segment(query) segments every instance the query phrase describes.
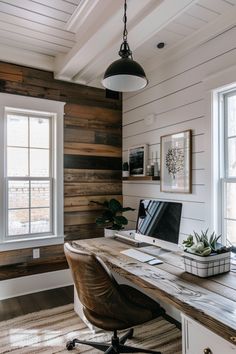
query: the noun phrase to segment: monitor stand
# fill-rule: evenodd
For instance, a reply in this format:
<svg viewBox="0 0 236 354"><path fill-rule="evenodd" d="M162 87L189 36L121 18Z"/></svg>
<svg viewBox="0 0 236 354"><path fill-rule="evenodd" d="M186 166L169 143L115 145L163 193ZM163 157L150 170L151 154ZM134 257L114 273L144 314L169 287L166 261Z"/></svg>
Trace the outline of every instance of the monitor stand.
<svg viewBox="0 0 236 354"><path fill-rule="evenodd" d="M150 245L152 246L147 246L141 247L141 250L144 251L144 252L157 257L160 256L161 256L166 253L172 252L172 251L167 249L161 248L157 246L154 246Z"/></svg>

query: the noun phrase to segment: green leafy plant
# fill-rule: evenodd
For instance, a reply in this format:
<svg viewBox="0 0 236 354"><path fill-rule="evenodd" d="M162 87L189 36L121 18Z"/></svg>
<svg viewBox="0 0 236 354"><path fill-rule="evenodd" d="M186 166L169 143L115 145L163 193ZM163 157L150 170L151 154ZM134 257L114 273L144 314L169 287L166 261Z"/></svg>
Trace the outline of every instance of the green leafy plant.
<svg viewBox="0 0 236 354"><path fill-rule="evenodd" d="M122 214L122 213L135 210L135 209L128 207L122 207L121 203L117 200L113 198L108 201L100 202L95 201L91 201L91 203L94 203L103 207L103 211L101 216L96 219L96 223L98 226L102 226L106 228L109 228L113 230L119 230L123 229L123 226L128 224L128 220Z"/></svg>
<svg viewBox="0 0 236 354"><path fill-rule="evenodd" d="M232 249L229 247L224 246L220 243L217 241L221 238L221 234L217 236L214 231L209 237L208 234L208 228L205 232L203 231L199 234L194 231L193 232L194 235L189 235L187 239L183 241L183 244L185 248L185 251L202 256L207 256L211 254L218 254L228 252Z"/></svg>

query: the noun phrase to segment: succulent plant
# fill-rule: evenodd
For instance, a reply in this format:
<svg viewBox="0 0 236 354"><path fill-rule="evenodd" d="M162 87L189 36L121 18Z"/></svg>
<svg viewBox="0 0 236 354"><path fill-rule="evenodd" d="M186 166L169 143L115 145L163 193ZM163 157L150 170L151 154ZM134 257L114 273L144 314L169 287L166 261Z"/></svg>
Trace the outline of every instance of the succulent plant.
<svg viewBox="0 0 236 354"><path fill-rule="evenodd" d="M192 253L203 256L207 256L213 253L218 253L216 254L227 252L232 248L224 246L220 243L217 241L220 239L221 235L217 236L214 231L209 237L208 234L208 228L205 232L201 230L201 234L199 234L194 231L193 232L194 235L189 235L187 239L183 241L183 245L184 245L186 251Z"/></svg>

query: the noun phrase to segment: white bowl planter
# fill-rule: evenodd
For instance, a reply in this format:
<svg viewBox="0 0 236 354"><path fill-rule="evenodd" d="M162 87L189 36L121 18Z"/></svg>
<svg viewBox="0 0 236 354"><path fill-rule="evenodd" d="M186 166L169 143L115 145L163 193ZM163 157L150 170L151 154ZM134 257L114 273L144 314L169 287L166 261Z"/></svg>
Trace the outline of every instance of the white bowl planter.
<svg viewBox="0 0 236 354"><path fill-rule="evenodd" d="M187 252L185 252L183 256L185 269L186 272L196 275L200 277L207 277L223 273L230 271L230 264L231 252L227 252L219 254L214 254L207 256L202 256L194 254Z"/></svg>
<svg viewBox="0 0 236 354"><path fill-rule="evenodd" d="M118 231L116 230L111 229L107 228L104 228L104 237L114 237L116 232Z"/></svg>

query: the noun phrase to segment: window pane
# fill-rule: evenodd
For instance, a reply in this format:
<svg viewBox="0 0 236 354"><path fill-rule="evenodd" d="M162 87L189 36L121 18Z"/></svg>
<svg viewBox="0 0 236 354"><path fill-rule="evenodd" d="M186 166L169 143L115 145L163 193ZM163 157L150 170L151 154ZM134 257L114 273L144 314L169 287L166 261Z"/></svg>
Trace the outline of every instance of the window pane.
<svg viewBox="0 0 236 354"><path fill-rule="evenodd" d="M31 184L31 207L49 207L50 205L50 182L48 181L32 181Z"/></svg>
<svg viewBox="0 0 236 354"><path fill-rule="evenodd" d="M227 239L233 244L236 245L236 219L235 221L233 220L226 220Z"/></svg>
<svg viewBox="0 0 236 354"><path fill-rule="evenodd" d="M7 114L7 145L10 146L18 146L27 147L28 145L28 117Z"/></svg>
<svg viewBox="0 0 236 354"><path fill-rule="evenodd" d="M27 181L9 181L8 186L8 206L10 209L15 208L13 209L20 208L28 208L29 206L29 182Z"/></svg>
<svg viewBox="0 0 236 354"><path fill-rule="evenodd" d="M30 146L33 147L45 148L49 148L49 119L47 118L40 118L42 117L36 118L32 118L31 116L30 121Z"/></svg>
<svg viewBox="0 0 236 354"><path fill-rule="evenodd" d="M29 210L27 209L20 209L18 210L9 210L8 213L8 234L12 236L17 235L24 234L28 234L29 232Z"/></svg>
<svg viewBox="0 0 236 354"><path fill-rule="evenodd" d="M8 147L7 152L7 175L10 177L19 176L23 177L28 176L28 149L26 148L14 148Z"/></svg>
<svg viewBox="0 0 236 354"><path fill-rule="evenodd" d="M32 209L31 212L31 233L38 233L49 232L50 230L50 209L48 208L38 208L36 209Z"/></svg>
<svg viewBox="0 0 236 354"><path fill-rule="evenodd" d="M49 177L49 150L39 149L30 149L30 176L39 177Z"/></svg>
<svg viewBox="0 0 236 354"><path fill-rule="evenodd" d="M228 139L228 176L231 177L236 177L236 138L232 138Z"/></svg>
<svg viewBox="0 0 236 354"><path fill-rule="evenodd" d="M229 97L228 98L228 136L235 136L236 134L236 95L233 96Z"/></svg>
<svg viewBox="0 0 236 354"><path fill-rule="evenodd" d="M236 219L236 183L227 183L226 188L226 218L235 219Z"/></svg>

